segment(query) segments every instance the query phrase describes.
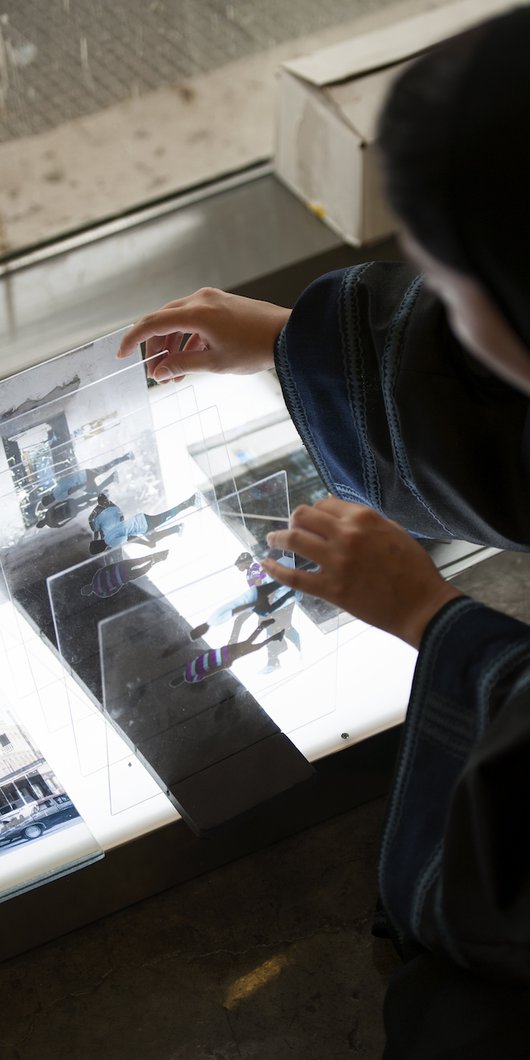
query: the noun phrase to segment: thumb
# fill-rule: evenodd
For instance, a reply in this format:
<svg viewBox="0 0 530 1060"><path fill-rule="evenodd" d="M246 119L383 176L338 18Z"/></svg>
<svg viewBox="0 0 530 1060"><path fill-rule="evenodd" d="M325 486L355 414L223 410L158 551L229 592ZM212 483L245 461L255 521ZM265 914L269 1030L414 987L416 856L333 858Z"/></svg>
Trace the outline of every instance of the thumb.
<svg viewBox="0 0 530 1060"><path fill-rule="evenodd" d="M190 337L183 350L179 350L177 354L169 354L156 358L156 363L149 371L150 376L158 383L181 379L189 372L198 372L207 368L206 359L200 355L210 349L197 333Z"/></svg>
<svg viewBox="0 0 530 1060"><path fill-rule="evenodd" d="M189 310L177 307L172 307L149 314L133 325L123 338L116 355L120 359L125 358L131 355L136 347L142 342L158 336L165 336L178 332L195 334L197 322L193 320Z"/></svg>

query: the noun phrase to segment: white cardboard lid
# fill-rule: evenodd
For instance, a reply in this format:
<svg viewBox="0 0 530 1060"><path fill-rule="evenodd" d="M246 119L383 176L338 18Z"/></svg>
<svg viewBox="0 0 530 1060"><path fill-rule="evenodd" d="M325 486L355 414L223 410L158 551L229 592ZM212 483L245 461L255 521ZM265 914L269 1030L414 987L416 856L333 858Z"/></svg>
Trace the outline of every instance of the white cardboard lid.
<svg viewBox="0 0 530 1060"><path fill-rule="evenodd" d="M415 55L444 39L464 30L488 17L520 5L514 0L459 0L388 25L383 28L351 38L302 58L289 61L283 64L284 68L298 77L318 87L323 87L353 78L392 65Z"/></svg>
<svg viewBox="0 0 530 1060"><path fill-rule="evenodd" d="M358 78L328 86L322 90L333 106L364 143L371 143L375 137L380 110L393 82L404 68L403 63L379 70L368 77Z"/></svg>

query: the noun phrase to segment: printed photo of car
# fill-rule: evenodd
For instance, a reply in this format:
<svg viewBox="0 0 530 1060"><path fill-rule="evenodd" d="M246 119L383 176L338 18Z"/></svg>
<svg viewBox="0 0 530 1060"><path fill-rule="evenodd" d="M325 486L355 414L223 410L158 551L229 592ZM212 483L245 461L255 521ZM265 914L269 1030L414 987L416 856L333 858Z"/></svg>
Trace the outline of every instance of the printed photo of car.
<svg viewBox="0 0 530 1060"><path fill-rule="evenodd" d="M0 848L8 846L15 842L32 840L40 837L44 832L52 830L67 821L80 816L78 811L67 793L63 793L40 799L33 805L31 814L24 819L0 827Z"/></svg>

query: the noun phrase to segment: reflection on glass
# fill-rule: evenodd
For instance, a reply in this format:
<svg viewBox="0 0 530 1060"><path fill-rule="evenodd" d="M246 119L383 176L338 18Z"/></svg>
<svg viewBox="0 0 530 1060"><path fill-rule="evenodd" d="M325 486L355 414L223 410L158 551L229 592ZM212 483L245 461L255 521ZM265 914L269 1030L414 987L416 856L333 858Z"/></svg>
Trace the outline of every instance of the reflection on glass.
<svg viewBox="0 0 530 1060"><path fill-rule="evenodd" d="M134 756L126 755L128 766L137 755L164 788L178 797L184 781L206 771L247 745L278 730L287 733L304 720L334 711L337 636L330 630L329 615L325 631L309 619L301 607L301 594L272 580L261 565L269 529L288 524L289 505L285 472L280 472L219 500L216 508L208 508L190 517L190 533L185 543L189 561L174 572L163 566L159 583L162 593L156 598L99 624L105 714L129 744ZM114 813L124 804L124 757L120 773L109 760L109 789ZM291 566L295 558L283 554L280 561ZM130 788L129 799L137 799L139 794ZM219 559L230 565L219 569Z"/></svg>

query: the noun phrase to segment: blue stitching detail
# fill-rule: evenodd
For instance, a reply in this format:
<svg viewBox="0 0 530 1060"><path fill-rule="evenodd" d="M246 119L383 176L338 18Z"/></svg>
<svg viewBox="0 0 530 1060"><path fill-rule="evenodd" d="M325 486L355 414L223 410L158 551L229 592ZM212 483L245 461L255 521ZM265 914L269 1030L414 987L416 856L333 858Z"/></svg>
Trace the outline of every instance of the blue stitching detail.
<svg viewBox="0 0 530 1060"><path fill-rule="evenodd" d="M386 825L380 844L379 869L379 888L386 914L399 940L403 940L403 934L391 915L386 894L386 877L382 869L401 821L403 802L403 793L408 784L411 769L412 753L416 745L418 737L417 718L426 692L432 679L432 674L438 660L444 637L466 612L474 610L478 606L475 601L465 598L455 600L436 622L430 627L424 639L423 649L425 664L415 675L407 715L408 724L402 749L400 762L393 786Z"/></svg>
<svg viewBox="0 0 530 1060"><path fill-rule="evenodd" d="M415 935L419 937L421 925L421 918L427 894L439 871L443 852L443 840L441 840L434 849L424 867L418 881L418 884L414 891L411 913L411 919L412 929Z"/></svg>
<svg viewBox="0 0 530 1060"><path fill-rule="evenodd" d="M402 442L399 427L399 420L393 396L394 387L400 366L403 341L418 294L423 286L423 277L420 275L411 282L393 319L389 329L381 361L381 378L388 425L397 467L401 479L415 498L450 538L452 533L428 503L424 499L416 486L405 448Z"/></svg>
<svg viewBox="0 0 530 1060"><path fill-rule="evenodd" d="M478 686L480 699L479 704L478 725L476 733L477 738L481 738L490 719L490 699L493 684L502 676L502 672L506 669L516 660L519 655L523 658L529 654L529 646L526 642L508 646L489 668L481 677Z"/></svg>
<svg viewBox="0 0 530 1060"><path fill-rule="evenodd" d="M368 437L366 406L366 370L358 298L358 287L365 272L373 265L370 263L347 270L342 280L338 300L338 324L342 342L343 366L347 397L353 424L358 436L365 494L364 501L382 513L381 490L376 460L369 444Z"/></svg>
<svg viewBox="0 0 530 1060"><path fill-rule="evenodd" d="M336 482L334 484L334 489L337 495L343 499L348 501L352 501L363 504L366 504L366 497L361 494L350 486Z"/></svg>
<svg viewBox="0 0 530 1060"><path fill-rule="evenodd" d="M325 463L313 436L297 386L293 378L287 356L286 348L285 327L280 334L276 346L276 366L281 376L284 389L289 398L289 402L300 426L300 433L303 441L316 467L329 490L333 493L333 479L329 469Z"/></svg>

